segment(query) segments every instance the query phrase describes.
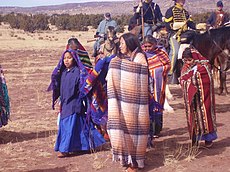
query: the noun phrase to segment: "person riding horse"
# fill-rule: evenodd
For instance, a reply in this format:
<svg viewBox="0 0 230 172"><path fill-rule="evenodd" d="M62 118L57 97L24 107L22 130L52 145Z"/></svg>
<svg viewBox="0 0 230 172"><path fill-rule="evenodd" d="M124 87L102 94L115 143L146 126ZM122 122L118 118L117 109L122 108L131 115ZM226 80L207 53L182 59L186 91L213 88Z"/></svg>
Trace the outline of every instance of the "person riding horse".
<svg viewBox="0 0 230 172"><path fill-rule="evenodd" d="M100 50L100 46L106 39L106 31L108 27L109 26L113 26L115 28L115 32L118 28L118 26L116 21L111 18L111 14L109 13L105 13L104 16L104 20L101 21L97 29L95 37L98 38L95 43L94 46L94 51L92 55L94 57L96 57L98 53L99 48Z"/></svg>
<svg viewBox="0 0 230 172"><path fill-rule="evenodd" d="M211 14L208 20L207 21L208 26L210 26L210 28L216 28L223 27L225 23L227 23L229 20L229 18L226 12L223 11L223 8L224 6L222 1L218 1L216 5L217 6L217 10L215 12L211 13Z"/></svg>
<svg viewBox="0 0 230 172"><path fill-rule="evenodd" d="M165 17L165 21L166 27L170 34L169 44L170 46L169 51L169 55L171 62L171 68L169 72L169 76L171 76L170 83L174 84L179 83L177 77L179 76L174 76L172 75L176 75L176 64L178 57L178 53L180 45L180 34L188 29L188 27L192 29L196 29L196 25L192 20L190 17L189 13L184 9L185 0L174 0L175 2L174 6L170 7L166 12Z"/></svg>
<svg viewBox="0 0 230 172"><path fill-rule="evenodd" d="M137 16L139 15L140 18L141 14L143 16L144 32L144 36L148 35L152 35L153 33L154 27L155 27L157 23L162 22L162 18L163 16L160 9L159 5L154 2L151 1L153 0L145 0L144 2L140 2L136 10Z"/></svg>
<svg viewBox="0 0 230 172"><path fill-rule="evenodd" d="M99 50L98 49L98 54L95 59L95 65L100 57L101 58L108 57L112 55L116 55L118 51L119 45L119 38L117 37L115 28L112 26L108 26L107 30L106 31L107 38L104 43L102 43Z"/></svg>

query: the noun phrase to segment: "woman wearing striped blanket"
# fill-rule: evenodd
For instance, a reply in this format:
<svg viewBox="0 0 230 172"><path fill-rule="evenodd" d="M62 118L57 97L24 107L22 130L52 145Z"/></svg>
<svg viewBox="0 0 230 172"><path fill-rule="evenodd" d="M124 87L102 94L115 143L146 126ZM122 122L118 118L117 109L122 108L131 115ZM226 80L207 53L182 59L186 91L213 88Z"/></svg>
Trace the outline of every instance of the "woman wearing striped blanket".
<svg viewBox="0 0 230 172"><path fill-rule="evenodd" d="M130 33L125 33L120 38L120 54L111 60L107 77L108 110L108 122L107 127L110 138L112 148L113 158L114 161L120 161L123 166L126 167L126 171L137 171L138 168L144 168L144 163L149 131L149 109L148 86L148 67L146 57L142 51L140 44L136 36Z"/></svg>
<svg viewBox="0 0 230 172"><path fill-rule="evenodd" d="M142 47L147 57L148 62L148 66L151 79L152 83L151 81L152 86L151 93L155 100L157 102L163 107L164 107L165 97L165 91L167 79L167 76L170 69L170 60L167 53L164 49L163 47L157 46L157 41L152 35L148 35L144 37L144 38ZM163 108L161 109L155 109L154 112L153 118L151 119L150 130L150 137L159 137L160 131L162 130L163 124Z"/></svg>
<svg viewBox="0 0 230 172"><path fill-rule="evenodd" d="M198 142L201 140L205 140L205 146L209 148L213 145L213 141L217 138L217 129L215 107L215 96L214 91L213 80L211 71L211 67L208 60L204 57L196 50L192 48L186 48L183 53L182 56L184 63L181 72L180 83L183 91L185 108L188 127L189 134L192 141L192 146L198 146Z"/></svg>

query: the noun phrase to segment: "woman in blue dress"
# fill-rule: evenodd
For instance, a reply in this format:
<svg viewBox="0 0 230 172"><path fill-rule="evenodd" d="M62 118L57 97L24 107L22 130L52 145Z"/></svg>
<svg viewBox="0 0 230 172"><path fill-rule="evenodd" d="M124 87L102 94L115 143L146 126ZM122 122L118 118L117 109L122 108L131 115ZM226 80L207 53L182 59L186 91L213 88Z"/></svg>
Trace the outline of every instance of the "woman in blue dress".
<svg viewBox="0 0 230 172"><path fill-rule="evenodd" d="M63 55L58 65L53 72L52 77L51 76L52 81L50 86L48 90L53 90L53 108L56 100L60 97L60 102L61 106L59 126L57 138L55 146L55 151L59 151L58 157L60 158L68 156L73 152L85 150L90 150L102 145L105 141L101 134L96 130L89 116L86 112L87 106L86 108L87 102L82 99L80 95L81 79L82 64L79 57L75 51L71 50L66 50Z"/></svg>

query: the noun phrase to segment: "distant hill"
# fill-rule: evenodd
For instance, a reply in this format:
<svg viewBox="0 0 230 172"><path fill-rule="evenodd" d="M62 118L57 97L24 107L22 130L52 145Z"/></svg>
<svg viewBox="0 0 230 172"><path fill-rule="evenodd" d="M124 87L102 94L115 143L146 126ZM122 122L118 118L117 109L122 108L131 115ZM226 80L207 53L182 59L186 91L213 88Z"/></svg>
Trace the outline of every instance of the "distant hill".
<svg viewBox="0 0 230 172"><path fill-rule="evenodd" d="M97 2L77 3L73 3L58 5L45 6L31 7L0 7L0 12L1 14L5 14L13 12L18 13L23 13L32 14L45 13L49 15L56 14L61 14L66 13L73 14L77 14L81 13L86 14L101 14L106 12L110 12L112 15L131 14L132 14L132 12L133 6L138 5L139 0L135 0L135 1L103 2ZM216 0L187 0L186 3L185 8L191 13L199 13L208 11L212 11L216 8L215 3L216 5ZM165 12L169 7L173 5L173 1L171 0L155 0L159 5L163 14L165 14ZM230 5L229 0L223 0L224 5L224 9L230 12Z"/></svg>

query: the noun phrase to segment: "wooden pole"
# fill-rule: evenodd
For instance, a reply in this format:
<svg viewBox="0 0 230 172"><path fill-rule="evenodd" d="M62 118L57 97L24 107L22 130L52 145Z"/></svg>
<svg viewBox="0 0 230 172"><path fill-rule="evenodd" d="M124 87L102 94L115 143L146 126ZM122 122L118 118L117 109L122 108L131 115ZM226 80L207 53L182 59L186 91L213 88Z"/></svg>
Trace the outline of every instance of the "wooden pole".
<svg viewBox="0 0 230 172"><path fill-rule="evenodd" d="M143 4L143 0L141 0L142 5L141 10L141 15L142 29L142 40L144 40L144 15Z"/></svg>

